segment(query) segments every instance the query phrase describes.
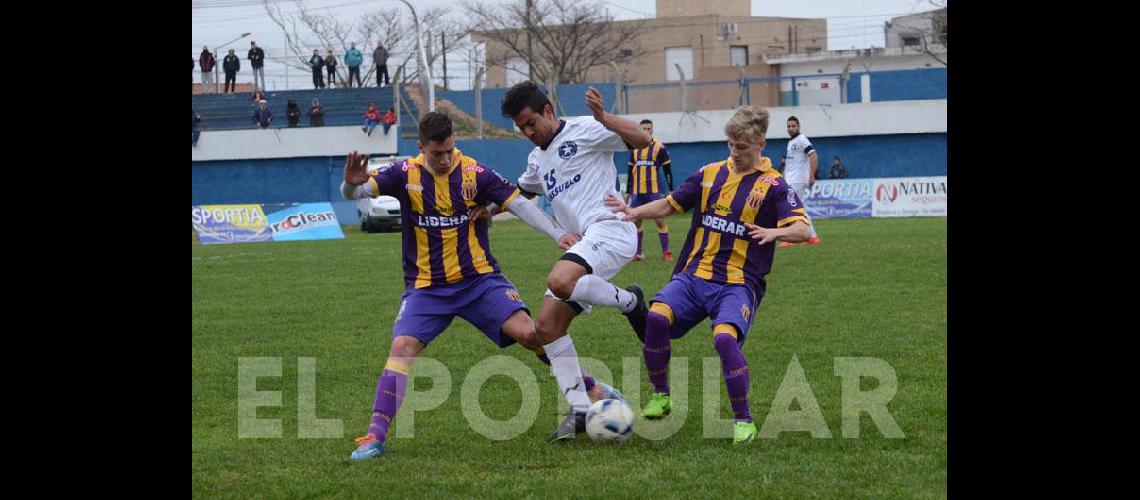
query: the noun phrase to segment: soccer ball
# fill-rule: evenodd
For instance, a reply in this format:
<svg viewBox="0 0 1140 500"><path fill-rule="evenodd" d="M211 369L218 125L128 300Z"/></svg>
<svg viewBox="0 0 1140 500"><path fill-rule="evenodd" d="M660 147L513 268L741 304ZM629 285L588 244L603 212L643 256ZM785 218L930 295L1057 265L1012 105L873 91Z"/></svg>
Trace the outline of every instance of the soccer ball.
<svg viewBox="0 0 1140 500"><path fill-rule="evenodd" d="M629 438L632 433L634 417L633 411L625 401L614 399L605 399L593 403L587 411L586 420L586 433L594 441L608 442L610 441L623 442Z"/></svg>

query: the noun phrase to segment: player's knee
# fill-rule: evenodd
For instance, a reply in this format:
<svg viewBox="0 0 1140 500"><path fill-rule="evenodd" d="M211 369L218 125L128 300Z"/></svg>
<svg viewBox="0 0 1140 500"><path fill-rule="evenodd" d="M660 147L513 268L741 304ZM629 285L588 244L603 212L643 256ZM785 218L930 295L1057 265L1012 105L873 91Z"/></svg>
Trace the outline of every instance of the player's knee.
<svg viewBox="0 0 1140 500"><path fill-rule="evenodd" d="M422 342L410 336L401 335L394 338L391 346L389 358L408 358L410 363L410 359L418 355L424 346Z"/></svg>
<svg viewBox="0 0 1140 500"><path fill-rule="evenodd" d="M735 328L730 325L719 325L714 329L713 342L714 346L717 351L722 353L728 351L739 348L738 337ZM722 327L727 326L727 328Z"/></svg>
<svg viewBox="0 0 1140 500"><path fill-rule="evenodd" d="M541 343L538 338L535 325L532 321L527 321L513 326L510 336L516 340L520 345L529 350L534 350L541 347Z"/></svg>
<svg viewBox="0 0 1140 500"><path fill-rule="evenodd" d="M577 279L553 273L547 277L547 286L556 297L563 300L569 300L572 293L576 285Z"/></svg>

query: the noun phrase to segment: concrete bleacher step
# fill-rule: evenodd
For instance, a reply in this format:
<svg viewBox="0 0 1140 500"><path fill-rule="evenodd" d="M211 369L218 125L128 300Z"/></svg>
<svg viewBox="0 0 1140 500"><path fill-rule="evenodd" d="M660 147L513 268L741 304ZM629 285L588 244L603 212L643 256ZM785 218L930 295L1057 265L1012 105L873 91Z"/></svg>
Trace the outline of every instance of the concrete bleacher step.
<svg viewBox="0 0 1140 500"><path fill-rule="evenodd" d="M301 126L308 126L307 110L313 98L319 99L325 109L325 126L342 125L353 125L359 122L369 102L375 102L382 110L391 105L393 93L391 87L380 88L367 88L290 90L266 92L265 97L274 115L274 121L270 128L282 128L286 126L285 107L288 100L293 99L302 109ZM252 117L255 106L250 93L234 93L230 94L202 94L192 96L194 110L204 118L202 130L244 129L253 127Z"/></svg>

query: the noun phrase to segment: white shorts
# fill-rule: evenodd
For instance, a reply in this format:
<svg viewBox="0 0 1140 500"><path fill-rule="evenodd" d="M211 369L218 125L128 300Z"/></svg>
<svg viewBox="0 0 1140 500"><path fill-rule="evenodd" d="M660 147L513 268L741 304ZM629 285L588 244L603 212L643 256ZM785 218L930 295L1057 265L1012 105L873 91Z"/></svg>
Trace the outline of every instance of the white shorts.
<svg viewBox="0 0 1140 500"><path fill-rule="evenodd" d="M580 241L566 251L582 258L590 267L590 273L606 280L613 278L627 264L634 258L637 247L637 228L632 222L613 220L606 220L593 223L586 230ZM583 310L583 314L589 314L592 308L589 304L578 304ZM547 289L544 296L555 297L551 290Z"/></svg>

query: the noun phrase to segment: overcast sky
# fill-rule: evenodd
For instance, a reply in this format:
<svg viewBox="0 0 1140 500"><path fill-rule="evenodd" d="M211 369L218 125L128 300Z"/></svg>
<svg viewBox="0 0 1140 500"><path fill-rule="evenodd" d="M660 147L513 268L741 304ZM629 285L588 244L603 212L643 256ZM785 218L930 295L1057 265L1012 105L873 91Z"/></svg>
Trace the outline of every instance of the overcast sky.
<svg viewBox="0 0 1140 500"><path fill-rule="evenodd" d="M770 1L752 0L752 16L828 18L828 50L835 50L884 46L883 23L893 17L934 9L927 0L822 0ZM232 47L242 60L242 69L238 77L239 84L252 81L246 56L250 40L257 41L270 57L284 55L284 37L279 27L267 18L262 0L192 0L192 54L196 58L204 45L213 50L219 45L239 37L242 33L249 32L251 36L224 47L223 52ZM407 9L404 4L396 0L307 0L310 9L320 13L331 13L344 21L381 9ZM266 80L270 89L286 89L286 76L289 88L311 88L311 80L307 72L291 69L286 73L284 65L271 63L266 65ZM611 14L618 19L650 18L655 16L655 0L607 0L602 3L609 7ZM454 89L470 88L470 65L466 54L455 53L448 56L448 75ZM421 12L431 7L455 5L456 0L413 0L413 4ZM268 0L288 12L297 11L292 0ZM462 10L453 6L451 15L458 15ZM502 3L510 0L488 0L492 3ZM366 56L366 64L372 59Z"/></svg>

